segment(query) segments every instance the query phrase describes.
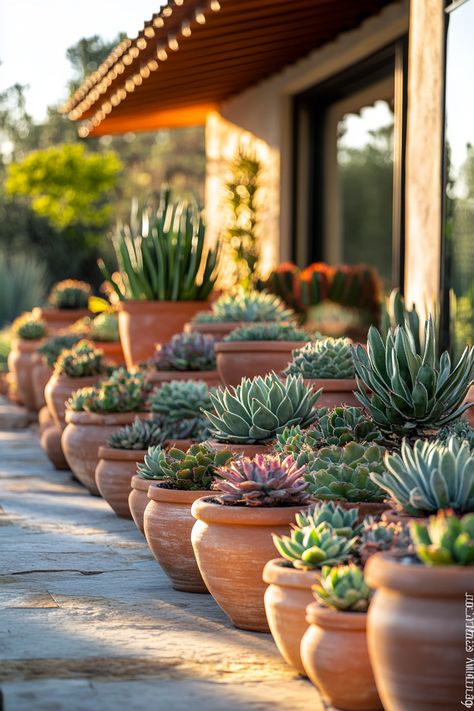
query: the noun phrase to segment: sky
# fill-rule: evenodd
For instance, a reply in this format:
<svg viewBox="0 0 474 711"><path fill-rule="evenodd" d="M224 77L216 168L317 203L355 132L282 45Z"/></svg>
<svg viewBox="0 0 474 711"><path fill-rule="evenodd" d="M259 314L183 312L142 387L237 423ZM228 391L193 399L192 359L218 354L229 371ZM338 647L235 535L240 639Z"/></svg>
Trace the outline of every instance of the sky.
<svg viewBox="0 0 474 711"><path fill-rule="evenodd" d="M144 22L160 9L160 0L0 0L0 92L15 83L27 84L30 88L27 93L27 108L35 120L39 122L46 116L46 106L66 100L66 84L71 75L70 65L66 57L66 49L82 38L97 34L108 40L113 39L121 30L133 38L143 26Z"/></svg>

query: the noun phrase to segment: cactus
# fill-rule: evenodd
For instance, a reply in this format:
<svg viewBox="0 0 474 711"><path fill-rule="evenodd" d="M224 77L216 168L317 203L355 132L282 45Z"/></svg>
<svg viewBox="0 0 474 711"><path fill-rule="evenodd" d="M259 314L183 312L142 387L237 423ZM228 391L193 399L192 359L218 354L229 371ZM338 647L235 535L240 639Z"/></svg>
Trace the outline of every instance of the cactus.
<svg viewBox="0 0 474 711"><path fill-rule="evenodd" d="M114 313L106 312L102 312L90 321L90 328L89 335L92 340L100 342L117 342L120 340L118 326L118 316Z"/></svg>
<svg viewBox="0 0 474 711"><path fill-rule="evenodd" d="M143 421L137 417L131 425L126 425L118 430L107 439L107 446L114 449L133 450L146 450L150 447L163 444L165 440L165 435L159 422L151 420Z"/></svg>
<svg viewBox="0 0 474 711"><path fill-rule="evenodd" d="M239 327L234 330L222 339L226 342L243 341L290 341L288 342L298 341L305 342L311 339L311 335L303 329L298 328L290 323L284 323L274 322L262 324L258 323L247 326Z"/></svg>
<svg viewBox="0 0 474 711"><path fill-rule="evenodd" d="M305 379L352 379L355 375L351 349L352 340L346 338L324 338L306 344L304 347L293 352L293 359L284 372L287 375L301 374Z"/></svg>
<svg viewBox="0 0 474 711"><path fill-rule="evenodd" d="M451 508L460 514L474 511L474 455L470 451L468 442L462 442L454 435L444 445L436 441L432 442L417 440L412 447L404 439L400 453L385 454L385 472L375 472L370 475L372 480L392 498L408 514L417 516L430 514L445 508Z"/></svg>
<svg viewBox="0 0 474 711"><path fill-rule="evenodd" d="M360 536L360 540L357 547L357 553L363 566L367 563L368 559L377 552L392 550L409 551L411 546L411 540L408 532L408 528L399 522L393 523L387 523L383 521L379 521L372 517L368 516L363 520L362 529Z"/></svg>
<svg viewBox="0 0 474 711"><path fill-rule="evenodd" d="M441 511L435 516L430 517L427 525L416 522L410 522L410 532L416 554L421 561L430 566L445 565L474 565L474 514L472 513L459 518L449 511Z"/></svg>
<svg viewBox="0 0 474 711"><path fill-rule="evenodd" d="M224 295L218 298L211 306L211 312L201 312L192 320L197 323L222 322L246 322L250 323L259 322L287 321L294 319L294 312L286 307L283 301L276 295L256 291L240 292L235 295Z"/></svg>
<svg viewBox="0 0 474 711"><path fill-rule="evenodd" d="M219 468L217 472L218 476L213 488L220 493L215 497L221 504L242 505L253 507L290 506L303 506L308 502L307 485L302 476L304 470L298 467L291 457L282 458L273 455L257 454L253 459L247 458L240 458L224 467Z"/></svg>
<svg viewBox="0 0 474 711"><path fill-rule="evenodd" d="M357 538L348 539L344 536L339 536L332 527L322 522L316 527L312 525L300 527L294 524L290 536L283 536L279 537L274 534L272 536L275 546L282 557L291 563L294 568L308 570L321 568L325 565L334 565L347 561L355 546Z"/></svg>
<svg viewBox="0 0 474 711"><path fill-rule="evenodd" d="M164 344L158 352L155 361L156 368L160 371L205 371L214 370L216 366L216 361L214 351L214 339L209 336L202 335L198 333L182 333L174 336L169 343Z"/></svg>
<svg viewBox="0 0 474 711"><path fill-rule="evenodd" d="M365 582L363 571L356 564L350 563L347 565L334 567L324 566L322 570L320 584L312 587L315 598L322 605L338 611L367 612L372 592Z"/></svg>
<svg viewBox="0 0 474 711"><path fill-rule="evenodd" d="M161 417L162 420L168 422L178 422L182 420L199 418L204 410L211 407L210 391L207 385L204 381L192 380L183 380L179 381L172 381L165 383L159 387L154 389L150 397L150 406L152 411Z"/></svg>
<svg viewBox="0 0 474 711"><path fill-rule="evenodd" d="M26 312L13 321L12 328L13 334L18 338L26 340L38 340L45 337L47 333L45 323L40 319L36 317L30 312Z"/></svg>
<svg viewBox="0 0 474 711"><path fill-rule="evenodd" d="M168 451L159 446L150 448L142 464L138 466L138 474L145 479L161 480L166 488L185 490L210 490L218 469L227 464L233 455L230 451L216 451L207 443L192 445L186 453L181 450L173 448Z"/></svg>
<svg viewBox="0 0 474 711"><path fill-rule="evenodd" d="M105 370L103 363L103 352L97 349L87 340L81 340L74 345L68 350L63 350L56 361L54 368L54 372L58 375L66 375L73 378L77 378L103 374Z"/></svg>
<svg viewBox="0 0 474 711"><path fill-rule="evenodd" d="M53 367L57 359L62 353L65 350L69 350L80 340L79 336L72 334L63 335L53 336L49 338L38 348L38 352L41 356L43 360L48 366Z"/></svg>
<svg viewBox="0 0 474 711"><path fill-rule="evenodd" d="M90 284L73 279L66 279L55 284L48 297L48 302L52 307L60 309L86 309L88 305L88 301L92 291Z"/></svg>
<svg viewBox="0 0 474 711"><path fill-rule="evenodd" d="M301 528L309 526L317 527L320 523L325 523L334 529L337 535L349 538L357 536L361 533L363 526L357 523L359 511L356 507L347 510L338 504L329 501L317 504L312 510L307 513L298 513L295 517L297 525Z"/></svg>
<svg viewBox="0 0 474 711"><path fill-rule="evenodd" d="M300 376L289 376L283 383L274 372L262 377L258 376L252 379L243 378L240 385L234 388L219 388L209 394L214 412L206 411L206 415L213 427L212 434L219 441L239 443L265 442L273 438L288 426L299 424L303 428L308 426L318 417L314 407L320 392L313 393L312 388L306 386Z"/></svg>

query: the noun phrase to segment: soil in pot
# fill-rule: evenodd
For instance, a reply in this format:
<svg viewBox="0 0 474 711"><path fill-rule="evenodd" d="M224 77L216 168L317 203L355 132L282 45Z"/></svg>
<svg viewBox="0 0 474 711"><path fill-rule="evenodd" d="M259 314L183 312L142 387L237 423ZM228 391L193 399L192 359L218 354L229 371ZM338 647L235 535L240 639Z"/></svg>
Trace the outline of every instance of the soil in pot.
<svg viewBox="0 0 474 711"><path fill-rule="evenodd" d="M242 506L219 505L211 496L195 501L191 510L196 522L192 530L191 540L200 571L208 590L236 627L255 631L268 632L269 628L265 613L264 596L266 586L262 578L264 566L276 554L271 534L288 535L290 524L294 522L296 513L306 507L253 508Z"/></svg>
<svg viewBox="0 0 474 711"><path fill-rule="evenodd" d="M66 375L58 375L54 373L48 381L44 390L45 401L52 416L57 426L64 430L65 426L65 404L75 390L86 387L94 387L99 381L101 376L97 375L78 378L72 378Z"/></svg>
<svg viewBox="0 0 474 711"><path fill-rule="evenodd" d="M373 675L367 647L366 626L367 614L362 612L343 612L331 610L313 602L307 607L307 621L309 626L301 641L301 659L308 676L321 693L326 702L343 711L377 711L382 708Z"/></svg>
<svg viewBox="0 0 474 711"><path fill-rule="evenodd" d="M272 448L272 442L264 444L254 444L232 443L225 443L214 439L210 439L206 441L215 449L219 451L228 450L232 452L236 455L241 455L247 457L252 458L257 454L266 454L271 452Z"/></svg>
<svg viewBox="0 0 474 711"><path fill-rule="evenodd" d="M44 391L46 386L53 373L52 368L48 365L44 361L40 355L37 352L33 357L31 376L36 407L38 411L46 405Z"/></svg>
<svg viewBox="0 0 474 711"><path fill-rule="evenodd" d="M191 505L198 499L209 495L209 491L190 491L167 489L153 483L148 490L149 503L146 507L144 515L144 532L149 546L154 556L170 579L174 589L185 592L204 593L208 592L197 565L191 541L191 533L195 520L191 513Z"/></svg>
<svg viewBox="0 0 474 711"><path fill-rule="evenodd" d="M279 558L268 561L263 572L263 581L269 584L265 592L264 601L267 620L274 640L281 654L287 663L292 666L302 675L306 675L300 655L300 647L302 638L308 626L306 619L306 607L315 600L310 588L321 580L319 571L306 571L295 569L291 565L287 565L283 559Z"/></svg>
<svg viewBox="0 0 474 711"><path fill-rule="evenodd" d="M119 517L132 518L128 502L131 489L131 481L137 470L137 464L144 461L146 450L129 450L112 448L102 445L98 450L99 460L95 473L95 480L100 494Z"/></svg>
<svg viewBox="0 0 474 711"><path fill-rule="evenodd" d="M209 371L160 371L155 368L151 368L146 374L147 380L155 386L158 386L164 383L179 380L201 380L207 383L208 387L220 386L222 383L217 370Z"/></svg>
<svg viewBox="0 0 474 711"><path fill-rule="evenodd" d="M28 410L35 412L37 409L32 377L33 358L42 341L38 340L14 339L11 350L8 356L8 367L15 383L19 400Z"/></svg>
<svg viewBox="0 0 474 711"><path fill-rule="evenodd" d="M313 390L316 391L323 387L323 390L317 402L317 408L325 407L332 408L343 405L361 407L360 403L357 399L353 391L357 389L357 384L355 379L305 379L306 384L312 386Z"/></svg>
<svg viewBox="0 0 474 711"><path fill-rule="evenodd" d="M64 309L44 308L36 307L33 311L34 315L43 320L46 324L48 333L50 336L58 334L71 326L77 321L91 315L87 309Z"/></svg>
<svg viewBox="0 0 474 711"><path fill-rule="evenodd" d="M62 430L57 427L55 423L52 423L51 425L44 427L40 435L40 443L43 450L46 454L53 465L58 470L68 470L69 466L63 451L61 441Z"/></svg>
<svg viewBox="0 0 474 711"><path fill-rule="evenodd" d="M147 494L150 485L157 483L155 480L144 479L137 475L133 475L131 482L131 489L128 501L129 506L132 517L137 527L144 536L144 511L149 502Z"/></svg>
<svg viewBox="0 0 474 711"><path fill-rule="evenodd" d="M252 378L256 376L263 376L272 371L279 373L285 369L292 358L292 351L305 345L300 341L291 342L285 341L233 341L217 343L215 347L217 366L220 377L226 386L236 386L240 384L242 377Z"/></svg>

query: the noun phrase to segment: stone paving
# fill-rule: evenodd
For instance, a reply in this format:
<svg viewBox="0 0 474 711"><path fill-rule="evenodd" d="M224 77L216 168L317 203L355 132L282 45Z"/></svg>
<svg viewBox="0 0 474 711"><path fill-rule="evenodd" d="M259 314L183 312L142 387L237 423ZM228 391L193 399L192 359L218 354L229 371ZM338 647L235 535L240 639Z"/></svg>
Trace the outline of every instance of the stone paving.
<svg viewBox="0 0 474 711"><path fill-rule="evenodd" d="M55 472L40 449L36 431L0 431L0 708L4 711L100 711L124 710L209 711L321 711L324 707L312 684L296 675L280 658L270 636L235 630L210 596L174 592L132 521L117 518L102 499L91 496L65 472Z"/></svg>

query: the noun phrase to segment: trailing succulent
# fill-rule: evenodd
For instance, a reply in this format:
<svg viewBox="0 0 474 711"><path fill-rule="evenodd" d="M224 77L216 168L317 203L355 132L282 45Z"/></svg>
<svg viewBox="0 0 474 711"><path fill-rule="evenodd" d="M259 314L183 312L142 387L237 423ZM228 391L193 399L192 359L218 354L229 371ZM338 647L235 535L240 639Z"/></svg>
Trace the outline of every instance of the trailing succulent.
<svg viewBox="0 0 474 711"><path fill-rule="evenodd" d="M220 297L213 303L209 312L201 312L192 320L197 323L230 322L261 322L286 321L294 319L294 312L286 307L285 303L276 295L258 291L245 292L241 291L235 295L224 295Z"/></svg>
<svg viewBox="0 0 474 711"><path fill-rule="evenodd" d="M369 558L373 555L378 552L393 550L404 551L409 551L411 547L411 539L409 534L408 527L399 522L393 523L389 523L375 519L374 517L368 516L363 519L362 529L357 547L357 556L364 567Z"/></svg>
<svg viewBox="0 0 474 711"><path fill-rule="evenodd" d="M13 334L18 338L26 340L38 340L45 337L47 332L45 323L40 319L36 317L31 312L27 312L16 318L12 325Z"/></svg>
<svg viewBox="0 0 474 711"><path fill-rule="evenodd" d="M57 359L64 350L69 350L80 340L79 336L72 334L67 334L65 335L59 335L50 337L38 348L38 352L41 356L43 360L48 366L53 367Z"/></svg>
<svg viewBox="0 0 474 711"><path fill-rule="evenodd" d="M303 479L303 468L299 468L291 457L282 458L268 454L258 454L252 459L244 457L238 459L217 470L218 477L214 484L213 489L218 492L216 498L219 503L229 505L241 505L253 507L290 506L302 506L308 503L307 483Z"/></svg>
<svg viewBox="0 0 474 711"><path fill-rule="evenodd" d="M331 338L327 337L308 343L303 347L293 352L293 359L284 372L288 375L300 374L306 379L353 379L355 375L351 347L352 341L347 338Z"/></svg>
<svg viewBox="0 0 474 711"><path fill-rule="evenodd" d="M467 442L472 452L474 449L474 428L471 427L466 417L462 417L444 426L444 427L436 433L436 440L442 443L446 443L451 436L455 436L462 440Z"/></svg>
<svg viewBox="0 0 474 711"><path fill-rule="evenodd" d="M273 372L263 377L259 376L252 379L243 378L239 386L227 388L219 388L210 393L212 410L205 413L212 426L212 436L220 441L235 443L251 443L268 441L284 430L287 426L299 425L303 428L308 427L318 417L314 407L321 391L314 393L311 387L307 387L300 376L288 376L284 382Z"/></svg>
<svg viewBox="0 0 474 711"><path fill-rule="evenodd" d="M327 565L335 565L347 561L352 553L357 541L356 537L349 539L345 536L339 536L332 527L325 523L321 523L316 526L312 524L303 526L293 525L290 536L280 536L272 535L275 546L282 557L291 563L294 568L305 570L317 569Z"/></svg>
<svg viewBox="0 0 474 711"><path fill-rule="evenodd" d="M182 333L174 336L170 342L164 344L158 352L155 361L156 368L160 371L210 371L216 369L216 362L214 350L214 339L209 336L203 335L199 333Z"/></svg>
<svg viewBox="0 0 474 711"><path fill-rule="evenodd" d="M203 411L212 407L210 389L204 381L194 380L181 380L167 382L154 389L150 397L150 406L152 411L161 417L164 422L178 422L191 419L200 418Z"/></svg>
<svg viewBox="0 0 474 711"><path fill-rule="evenodd" d="M470 450L468 442L463 442L454 436L443 443L417 440L412 448L405 439L402 444L400 453L387 454L385 458L385 471L371 473L371 479L392 498L405 513L416 516L434 513L442 509L451 508L460 514L474 511L474 455Z"/></svg>
<svg viewBox="0 0 474 711"><path fill-rule="evenodd" d="M427 524L415 522L410 522L410 532L416 554L421 561L429 566L444 565L474 565L474 513L468 514L459 519L452 511L441 511L435 516L431 516Z"/></svg>
<svg viewBox="0 0 474 711"><path fill-rule="evenodd" d="M107 446L114 449L133 450L147 450L151 447L163 444L165 440L165 434L159 422L152 420L141 420L137 417L132 424L123 426L110 436L107 441Z"/></svg>
<svg viewBox="0 0 474 711"><path fill-rule="evenodd" d="M240 327L233 330L223 339L224 342L249 341L285 341L292 342L297 341L306 342L312 337L308 332L290 323L270 322L272 323L258 323Z"/></svg>
<svg viewBox="0 0 474 711"><path fill-rule="evenodd" d="M366 612L369 606L372 591L365 582L363 571L352 562L347 565L334 567L324 566L322 570L320 584L312 587L313 593L317 601L324 606L337 611Z"/></svg>
<svg viewBox="0 0 474 711"><path fill-rule="evenodd" d="M345 510L342 506L331 501L317 503L311 511L296 514L295 519L298 527L303 528L309 526L318 527L322 522L333 528L337 535L349 538L360 535L363 527L362 524L358 524L359 511L356 507Z"/></svg>
<svg viewBox="0 0 474 711"><path fill-rule="evenodd" d="M456 419L469 407L468 403L462 404L471 383L474 365L474 347L466 348L456 365L452 366L449 354L445 351L439 359L436 354L436 343L432 317L425 324L424 346L422 355L418 354L413 336L407 327L400 326L389 330L385 342L375 326L369 329L367 353L361 345L354 346L353 353L359 388L357 396L362 405L367 408L376 424L385 432L397 435L414 437L439 428Z"/></svg>
<svg viewBox="0 0 474 711"><path fill-rule="evenodd" d="M108 379L104 380L95 388L84 388L79 391L79 395L75 394L67 403L68 409L97 413L141 412L148 409L148 397L151 386L141 373L130 373L124 368L117 368Z"/></svg>
<svg viewBox="0 0 474 711"><path fill-rule="evenodd" d="M205 443L192 445L186 452L176 448L172 448L167 451L159 446L150 448L142 464L138 466L138 475L145 479L161 480L164 488L183 490L210 490L218 469L225 466L234 455L229 451L216 451L209 445Z"/></svg>
<svg viewBox="0 0 474 711"><path fill-rule="evenodd" d="M60 309L86 309L88 305L88 301L92 292L90 284L80 281L72 279L66 279L55 284L49 295L48 300L50 306Z"/></svg>
<svg viewBox="0 0 474 711"><path fill-rule="evenodd" d="M105 372L103 361L103 352L97 349L88 340L81 340L67 350L63 350L55 363L54 372L58 375L64 375L74 378L78 378L102 374Z"/></svg>

